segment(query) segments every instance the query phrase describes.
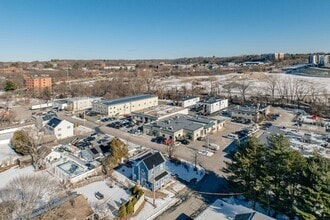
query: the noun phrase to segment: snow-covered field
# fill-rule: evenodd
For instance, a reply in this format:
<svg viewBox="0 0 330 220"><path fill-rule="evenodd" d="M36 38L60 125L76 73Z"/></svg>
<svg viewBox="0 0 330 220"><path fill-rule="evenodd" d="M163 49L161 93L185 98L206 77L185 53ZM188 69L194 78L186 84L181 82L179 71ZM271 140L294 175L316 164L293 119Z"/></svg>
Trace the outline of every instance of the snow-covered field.
<svg viewBox="0 0 330 220"><path fill-rule="evenodd" d="M1 162L6 160L10 158L14 159L15 158L19 157L19 155L15 153L15 152L9 145L9 144L14 132L9 132L11 133L1 134L0 135L0 165L1 163Z"/></svg>
<svg viewBox="0 0 330 220"><path fill-rule="evenodd" d="M242 205L243 204L237 204L228 202L224 202L223 200L218 199L212 204L197 217L196 220L206 220L204 219L211 220L216 220L221 219L225 220L226 219L230 220L234 220L236 215L238 214L249 213L255 212L255 211ZM261 213L259 213L260 215L260 219L268 220L272 220L273 218L267 216Z"/></svg>
<svg viewBox="0 0 330 220"><path fill-rule="evenodd" d="M229 82L238 82L241 80L249 81L251 84L251 90L249 93L253 94L255 92L259 92L266 87L266 82L264 79L271 75L282 81L294 83L295 80L300 79L315 84L319 88L325 89L330 91L330 78L318 77L312 77L282 73L261 73L253 73L241 74L235 73L223 75L209 76L200 76L178 77L172 77L168 79L158 81L158 84L163 86L163 87L168 89L185 87L188 89L192 89L192 80L198 80L203 87L210 92L211 84L211 80L218 83L218 88L223 89L223 85L227 84ZM235 90L232 91L235 92Z"/></svg>
<svg viewBox="0 0 330 220"><path fill-rule="evenodd" d="M21 169L17 167L13 167L3 172L0 172L0 188L2 188L6 186L11 180L17 177L24 175L32 175L37 173L46 172L44 171L34 172L34 168L31 166L29 166Z"/></svg>
<svg viewBox="0 0 330 220"><path fill-rule="evenodd" d="M130 197L130 193L127 189L126 191L122 188L115 184L114 183L113 188L110 188L106 183L106 181L98 181L82 187L76 189L77 193L82 194L86 197L89 204L91 205L92 209L98 213L110 214L114 217L109 208L109 205L113 207L118 210L121 203L123 202L127 202ZM94 196L97 191L104 195L104 198L99 200Z"/></svg>
<svg viewBox="0 0 330 220"><path fill-rule="evenodd" d="M204 176L205 175L205 171L202 167L198 166L197 167L197 171L194 171L194 166L193 164L186 161L181 161L183 162L179 165L176 165L168 160L166 162L166 170L170 172L171 174L175 175L179 178L188 182L189 182L193 179L196 178L197 182L201 180Z"/></svg>

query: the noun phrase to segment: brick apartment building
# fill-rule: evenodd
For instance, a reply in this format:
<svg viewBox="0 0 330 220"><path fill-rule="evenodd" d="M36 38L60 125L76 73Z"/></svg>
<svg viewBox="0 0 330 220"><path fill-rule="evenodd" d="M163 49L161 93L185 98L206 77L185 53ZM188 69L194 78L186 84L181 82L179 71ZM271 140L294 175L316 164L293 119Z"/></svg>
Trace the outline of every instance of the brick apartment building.
<svg viewBox="0 0 330 220"><path fill-rule="evenodd" d="M33 77L27 77L25 78L26 86L27 90L33 90L36 92L41 93L45 88L49 88L50 91L52 88L52 78L47 76L35 76Z"/></svg>

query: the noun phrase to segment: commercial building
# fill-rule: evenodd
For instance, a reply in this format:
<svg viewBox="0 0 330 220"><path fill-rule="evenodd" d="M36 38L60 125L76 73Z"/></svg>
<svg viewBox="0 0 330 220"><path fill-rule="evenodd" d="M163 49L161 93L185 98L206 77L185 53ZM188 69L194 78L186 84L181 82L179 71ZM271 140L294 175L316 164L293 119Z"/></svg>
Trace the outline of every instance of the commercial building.
<svg viewBox="0 0 330 220"><path fill-rule="evenodd" d="M72 137L74 134L73 130L74 128L73 123L69 122L65 120L62 120L56 117L55 117L51 119L45 126L46 133L53 135L58 139L64 139L70 137Z"/></svg>
<svg viewBox="0 0 330 220"><path fill-rule="evenodd" d="M225 220L275 220L275 219L258 212L254 210L241 205L233 204L231 204L219 199L218 199L214 202L195 218L197 220L220 220L218 219Z"/></svg>
<svg viewBox="0 0 330 220"><path fill-rule="evenodd" d="M309 63L314 65L319 66L330 67L330 55L326 54L327 55L321 54L311 54L309 57Z"/></svg>
<svg viewBox="0 0 330 220"><path fill-rule="evenodd" d="M176 100L175 99L175 104L178 106L184 107L184 108L192 106L197 104L200 100L200 98L198 97L190 96L187 96L180 98Z"/></svg>
<svg viewBox="0 0 330 220"><path fill-rule="evenodd" d="M167 105L159 105L142 110L138 111L132 113L132 119L143 123L149 123L149 122L161 120L167 117L169 117L178 114L188 115L188 109L180 107L173 106Z"/></svg>
<svg viewBox="0 0 330 220"><path fill-rule="evenodd" d="M262 120L270 111L270 106L263 106L265 107L257 106L236 106L230 110L231 117L234 118L240 118L250 120L254 122L258 122Z"/></svg>
<svg viewBox="0 0 330 220"><path fill-rule="evenodd" d="M204 115L208 115L219 111L228 107L228 99L219 99L209 98L211 99L204 100L197 103L198 107L200 113Z"/></svg>
<svg viewBox="0 0 330 220"><path fill-rule="evenodd" d="M67 99L67 109L74 112L78 112L90 109L92 108L92 103L96 101L101 101L101 98L96 97L74 97L76 98L71 98Z"/></svg>
<svg viewBox="0 0 330 220"><path fill-rule="evenodd" d="M159 97L148 94L142 94L144 95L140 95L122 98L118 99L102 101L97 101L92 103L92 110L95 112L106 115L111 116L115 116L131 114L132 112L137 111L158 105L158 98Z"/></svg>
<svg viewBox="0 0 330 220"><path fill-rule="evenodd" d="M324 66L326 67L330 67L330 55L325 55L324 58Z"/></svg>
<svg viewBox="0 0 330 220"><path fill-rule="evenodd" d="M285 57L285 53L274 53L274 59L277 60L283 60Z"/></svg>
<svg viewBox="0 0 330 220"><path fill-rule="evenodd" d="M164 186L170 182L170 176L169 172L166 171L165 166L165 159L163 155L159 152L155 152L151 151L152 152L146 152L137 159L136 160L133 166L133 172L132 177L133 181L135 181L143 187L146 187L152 190L154 189L156 190Z"/></svg>
<svg viewBox="0 0 330 220"><path fill-rule="evenodd" d="M26 88L28 90L34 91L40 93L46 88L48 88L51 92L52 86L52 78L47 76L34 76L32 77L27 77L25 78Z"/></svg>
<svg viewBox="0 0 330 220"><path fill-rule="evenodd" d="M157 136L161 136L167 139L171 139L175 141L175 140L185 138L189 139L193 141L200 137L204 137L211 133L215 132L221 129L224 125L225 121L221 120L211 119L206 117L186 115L177 114L177 115L144 125L144 132L151 135Z"/></svg>

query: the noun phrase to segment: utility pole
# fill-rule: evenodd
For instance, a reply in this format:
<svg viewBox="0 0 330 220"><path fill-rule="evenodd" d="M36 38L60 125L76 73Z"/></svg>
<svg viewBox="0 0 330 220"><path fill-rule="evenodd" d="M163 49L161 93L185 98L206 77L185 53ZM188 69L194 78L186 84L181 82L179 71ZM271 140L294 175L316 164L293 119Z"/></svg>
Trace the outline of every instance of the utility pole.
<svg viewBox="0 0 330 220"><path fill-rule="evenodd" d="M198 156L197 154L199 153L196 151L195 150L194 158L195 168L197 168Z"/></svg>
<svg viewBox="0 0 330 220"><path fill-rule="evenodd" d="M154 170L155 166L153 164L153 206L156 207L155 200L155 171Z"/></svg>

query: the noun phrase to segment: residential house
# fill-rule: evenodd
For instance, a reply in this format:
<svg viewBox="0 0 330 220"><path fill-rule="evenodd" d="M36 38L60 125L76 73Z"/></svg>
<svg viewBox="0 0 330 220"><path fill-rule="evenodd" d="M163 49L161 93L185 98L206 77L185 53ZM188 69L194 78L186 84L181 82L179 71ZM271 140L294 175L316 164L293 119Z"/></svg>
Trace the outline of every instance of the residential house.
<svg viewBox="0 0 330 220"><path fill-rule="evenodd" d="M165 166L165 159L163 155L159 152L148 152L145 154L141 156L143 157L138 158L135 162L133 166L133 174L132 179L137 182L143 187L150 188L148 189L155 190L159 189L164 186L170 182L170 176L169 172L166 171Z"/></svg>
<svg viewBox="0 0 330 220"><path fill-rule="evenodd" d="M35 123L36 127L40 129L41 128L45 126L52 118L57 117L58 116L54 113L46 113L48 114L36 115L32 116L32 120L33 118L35 121Z"/></svg>
<svg viewBox="0 0 330 220"><path fill-rule="evenodd" d="M46 133L53 135L58 139L64 139L70 137L72 137L74 134L73 129L74 131L74 127L73 123L69 122L65 120L62 120L56 117L55 117L51 119L45 126Z"/></svg>

